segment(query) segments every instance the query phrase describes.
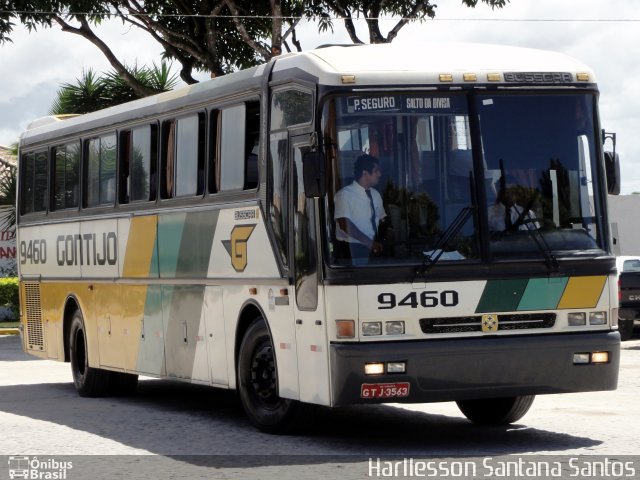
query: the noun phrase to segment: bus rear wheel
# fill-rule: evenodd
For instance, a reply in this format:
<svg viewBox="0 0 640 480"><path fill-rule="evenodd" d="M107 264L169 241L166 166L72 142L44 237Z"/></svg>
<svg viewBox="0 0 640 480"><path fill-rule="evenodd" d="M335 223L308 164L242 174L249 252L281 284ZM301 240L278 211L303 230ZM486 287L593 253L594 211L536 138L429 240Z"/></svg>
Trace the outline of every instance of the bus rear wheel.
<svg viewBox="0 0 640 480"><path fill-rule="evenodd" d="M300 406L299 402L279 397L277 388L278 384L274 350L267 326L263 318L259 316L250 326L244 336L240 348L238 362L238 385L239 395L244 409L251 423L262 431L269 433L286 433L292 430Z"/></svg>
<svg viewBox="0 0 640 480"><path fill-rule="evenodd" d="M476 424L483 425L506 425L517 421L525 415L531 406L535 397L533 394L528 396L522 396L502 398L467 400L456 401L456 403L463 414L471 421Z"/></svg>
<svg viewBox="0 0 640 480"><path fill-rule="evenodd" d="M72 317L69 338L69 348L71 368L75 387L79 395L83 397L98 397L106 395L109 382L109 372L104 370L89 367L87 343L83 318L80 310L76 310Z"/></svg>

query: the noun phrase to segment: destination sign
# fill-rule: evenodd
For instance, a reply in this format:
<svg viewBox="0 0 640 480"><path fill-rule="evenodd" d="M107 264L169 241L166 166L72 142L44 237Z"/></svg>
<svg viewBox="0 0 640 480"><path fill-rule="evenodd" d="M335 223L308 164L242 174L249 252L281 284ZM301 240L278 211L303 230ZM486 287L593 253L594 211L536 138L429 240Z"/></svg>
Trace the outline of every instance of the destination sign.
<svg viewBox="0 0 640 480"><path fill-rule="evenodd" d="M381 95L379 96L355 96L347 97L346 102L346 113L359 113L370 112L375 113L384 112L407 113L457 113L466 114L467 110L467 105L466 98L461 95L452 95L448 96L442 95Z"/></svg>

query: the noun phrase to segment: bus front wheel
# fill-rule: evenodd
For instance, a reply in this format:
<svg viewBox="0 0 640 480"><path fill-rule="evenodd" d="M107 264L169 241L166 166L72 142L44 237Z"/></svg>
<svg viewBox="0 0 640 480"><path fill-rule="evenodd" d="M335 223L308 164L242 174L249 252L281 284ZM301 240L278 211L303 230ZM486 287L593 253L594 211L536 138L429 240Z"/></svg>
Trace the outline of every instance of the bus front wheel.
<svg viewBox="0 0 640 480"><path fill-rule="evenodd" d="M299 402L279 397L277 387L277 372L275 355L273 346L266 323L262 317L258 317L249 327L243 338L239 351L238 366L238 385L239 395L244 409L251 423L262 431L269 433L286 433L290 431L295 421L296 414L300 407Z"/></svg>
<svg viewBox="0 0 640 480"><path fill-rule="evenodd" d="M82 315L80 311L76 310L73 315L71 322L69 340L70 360L73 378L75 387L79 395L83 397L100 397L106 394L109 383L109 372L104 370L89 367L87 343L86 339L85 328Z"/></svg>
<svg viewBox="0 0 640 480"><path fill-rule="evenodd" d="M526 396L522 396L502 398L467 400L456 401L456 403L463 414L471 421L476 424L483 425L506 425L517 421L525 415L531 406L535 397L533 394Z"/></svg>

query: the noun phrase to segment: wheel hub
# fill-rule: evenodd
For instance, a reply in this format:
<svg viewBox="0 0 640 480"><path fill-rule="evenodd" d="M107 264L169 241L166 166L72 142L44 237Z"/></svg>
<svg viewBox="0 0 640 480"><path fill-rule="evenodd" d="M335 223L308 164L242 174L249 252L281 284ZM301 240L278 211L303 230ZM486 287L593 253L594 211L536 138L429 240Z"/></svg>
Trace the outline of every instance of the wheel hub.
<svg viewBox="0 0 640 480"><path fill-rule="evenodd" d="M277 398L276 393L276 372L273 351L271 345L262 345L255 352L251 366L251 382L253 389L258 396L265 400L272 400Z"/></svg>

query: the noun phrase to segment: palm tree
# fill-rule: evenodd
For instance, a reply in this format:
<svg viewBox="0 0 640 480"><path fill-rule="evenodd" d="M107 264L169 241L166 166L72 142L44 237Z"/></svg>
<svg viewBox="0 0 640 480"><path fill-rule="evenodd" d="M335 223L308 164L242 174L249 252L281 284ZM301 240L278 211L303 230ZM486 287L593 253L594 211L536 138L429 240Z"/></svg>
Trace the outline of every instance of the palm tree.
<svg viewBox="0 0 640 480"><path fill-rule="evenodd" d="M114 70L99 76L90 68L83 72L81 77L76 79L76 83L64 83L60 88L50 110L50 114L54 115L69 114L83 114L141 98ZM178 84L177 74L171 74L169 65L163 62L159 66L154 63L152 67L134 67L128 72L145 86L159 93L170 90Z"/></svg>
<svg viewBox="0 0 640 480"><path fill-rule="evenodd" d="M17 177L16 172L17 168L13 165L1 159L0 164L0 212L9 212L0 222L0 231L10 229L14 227L16 223L16 203L17 185L16 181ZM17 150L17 143L15 147Z"/></svg>

